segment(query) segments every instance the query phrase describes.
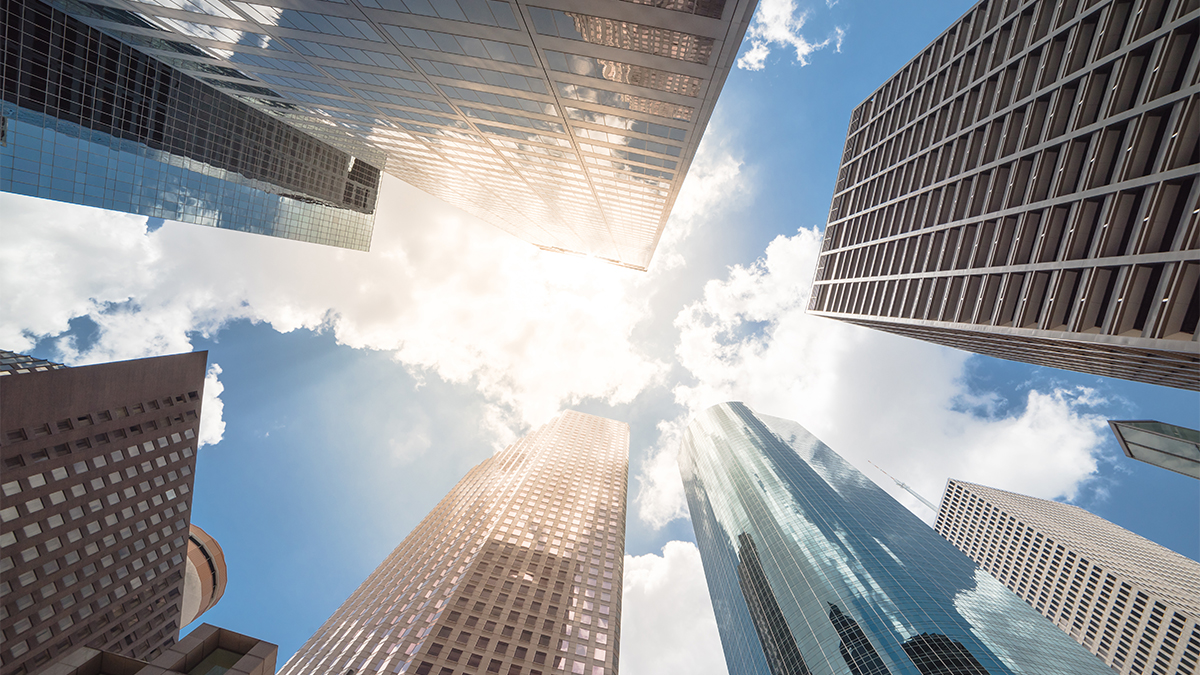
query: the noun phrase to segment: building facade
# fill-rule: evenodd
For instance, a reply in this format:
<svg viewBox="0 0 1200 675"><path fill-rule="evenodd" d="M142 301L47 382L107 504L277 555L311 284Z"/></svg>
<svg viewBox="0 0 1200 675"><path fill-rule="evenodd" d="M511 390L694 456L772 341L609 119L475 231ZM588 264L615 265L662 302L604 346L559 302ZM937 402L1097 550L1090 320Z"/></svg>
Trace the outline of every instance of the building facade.
<svg viewBox="0 0 1200 675"><path fill-rule="evenodd" d="M1200 431L1166 423L1148 420L1118 421L1110 419L1109 424L1126 456L1200 480Z"/></svg>
<svg viewBox="0 0 1200 675"><path fill-rule="evenodd" d="M1116 671L1124 674L1189 675L1197 672L1200 651L1200 564L1075 506L1030 497L950 479L944 494L936 525L937 531L1040 613Z"/></svg>
<svg viewBox="0 0 1200 675"><path fill-rule="evenodd" d="M85 647L136 659L152 660L176 643L179 635L196 452L206 364L206 352L71 368L37 370L0 377L0 408L3 412L0 448L3 463L0 493L0 675L21 675L39 673L60 657Z"/></svg>
<svg viewBox="0 0 1200 675"><path fill-rule="evenodd" d="M0 76L3 86L0 126L0 190L142 215L361 250L369 249L382 157L358 158L204 83L196 69L174 67L37 0L12 0L4 4ZM111 16L132 17L118 8L106 9Z"/></svg>
<svg viewBox="0 0 1200 675"><path fill-rule="evenodd" d="M61 658L45 671L46 675L273 675L278 649L274 644L213 626L205 623L152 660L130 658L113 652L81 647Z"/></svg>
<svg viewBox="0 0 1200 675"><path fill-rule="evenodd" d="M809 304L811 313L996 357L1188 389L1200 389L1200 345L1196 338L1200 301L1200 221L1196 214L1200 189L1200 98L1197 94L1196 34L1200 8L1185 0L1102 0L1095 2L1036 0L983 0L853 111Z"/></svg>
<svg viewBox="0 0 1200 675"><path fill-rule="evenodd" d="M678 460L729 671L733 675L877 675L1109 673L1104 664L1073 642L848 463L795 422L756 414L742 403L722 403L697 414L685 431Z"/></svg>
<svg viewBox="0 0 1200 675"><path fill-rule="evenodd" d="M618 671L628 452L628 425L570 410L472 469L283 667L280 675L325 675L329 673L446 675L470 673L615 675Z"/></svg>
<svg viewBox="0 0 1200 675"><path fill-rule="evenodd" d="M510 0L260 0L50 0L55 7L266 115L322 140L544 249L581 253L637 269L646 269L754 10L755 0L644 1Z"/></svg>

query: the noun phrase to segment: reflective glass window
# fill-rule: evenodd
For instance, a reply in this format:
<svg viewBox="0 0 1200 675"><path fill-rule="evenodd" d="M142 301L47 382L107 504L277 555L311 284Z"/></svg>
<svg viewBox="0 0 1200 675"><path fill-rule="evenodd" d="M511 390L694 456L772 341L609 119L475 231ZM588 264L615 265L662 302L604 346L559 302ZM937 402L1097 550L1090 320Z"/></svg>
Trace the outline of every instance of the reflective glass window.
<svg viewBox="0 0 1200 675"><path fill-rule="evenodd" d="M668 117L684 121L691 121L694 110L691 106L680 105L645 97L559 82L554 84L560 96L565 98L664 117Z"/></svg>
<svg viewBox="0 0 1200 675"><path fill-rule="evenodd" d="M329 35L338 35L354 39L362 39L378 42L383 42L382 38L363 20L275 7L245 3L236 1L232 3L260 23L266 25L283 27Z"/></svg>
<svg viewBox="0 0 1200 675"><path fill-rule="evenodd" d="M302 54L353 63L377 66L384 68L394 68L406 71L412 72L412 68L401 56L374 51L365 50L291 38L285 38L286 42Z"/></svg>
<svg viewBox="0 0 1200 675"><path fill-rule="evenodd" d="M539 78L534 78L516 74L422 59L415 59L419 67L428 74L454 79L544 94L548 93L544 81Z"/></svg>
<svg viewBox="0 0 1200 675"><path fill-rule="evenodd" d="M608 18L529 6L528 10L537 33L639 52L706 65L711 57L714 42L712 38Z"/></svg>
<svg viewBox="0 0 1200 675"><path fill-rule="evenodd" d="M551 70L649 88L690 97L697 97L702 82L700 78L647 67L550 50L543 50Z"/></svg>
<svg viewBox="0 0 1200 675"><path fill-rule="evenodd" d="M414 28L389 25L385 24L384 29L402 46L424 49L510 63L532 66L538 65L529 48L523 45L501 42Z"/></svg>
<svg viewBox="0 0 1200 675"><path fill-rule="evenodd" d="M510 3L500 0L361 0L364 6L394 11L511 29L521 30Z"/></svg>

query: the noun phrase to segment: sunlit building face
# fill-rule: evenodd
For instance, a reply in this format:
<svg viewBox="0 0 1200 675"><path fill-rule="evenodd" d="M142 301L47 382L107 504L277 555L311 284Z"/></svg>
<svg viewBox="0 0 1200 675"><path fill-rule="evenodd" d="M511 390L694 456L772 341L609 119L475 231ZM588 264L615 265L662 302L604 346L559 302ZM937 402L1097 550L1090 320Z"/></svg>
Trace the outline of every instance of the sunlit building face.
<svg viewBox="0 0 1200 675"><path fill-rule="evenodd" d="M280 675L325 675L329 673L445 675L467 673L615 675L618 671L628 452L628 425L570 410L472 469L283 667Z"/></svg>
<svg viewBox="0 0 1200 675"><path fill-rule="evenodd" d="M952 479L947 483L935 527L939 533L1072 638L1120 674L1167 673L1193 675L1200 665L1200 564L1076 506L1045 500Z"/></svg>
<svg viewBox="0 0 1200 675"><path fill-rule="evenodd" d="M383 170L544 249L585 254L635 269L647 268L756 4L753 0L642 2L607 0L581 5L563 0L538 0L529 4L504 0L294 0L287 2L216 0L54 0L51 4L224 95L374 168Z"/></svg>
<svg viewBox="0 0 1200 675"><path fill-rule="evenodd" d="M699 413L688 426L682 442L680 465L691 516L730 673L772 675L928 675L949 673L975 675L1064 673L1101 675L1110 672L1103 663L1062 633L796 422L757 414L741 403L723 403Z"/></svg>

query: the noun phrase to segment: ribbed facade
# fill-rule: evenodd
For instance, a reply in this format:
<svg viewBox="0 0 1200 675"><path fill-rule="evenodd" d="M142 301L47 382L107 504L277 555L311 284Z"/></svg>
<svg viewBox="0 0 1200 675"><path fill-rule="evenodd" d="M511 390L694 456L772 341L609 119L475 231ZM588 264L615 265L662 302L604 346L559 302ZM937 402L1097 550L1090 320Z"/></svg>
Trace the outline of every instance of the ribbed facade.
<svg viewBox="0 0 1200 675"><path fill-rule="evenodd" d="M1012 674L1099 675L1110 672L1104 664L1065 636L895 500L795 422L757 414L741 403L722 403L697 414L685 431L680 454L681 474L730 675L991 675Z"/></svg>
<svg viewBox="0 0 1200 675"><path fill-rule="evenodd" d="M0 378L2 472L0 479L0 671L1 675L21 675L42 672L58 658L85 646L137 659L152 660L178 640L198 433L207 354L200 352L148 359L28 372Z"/></svg>
<svg viewBox="0 0 1200 675"><path fill-rule="evenodd" d="M537 675L556 673L615 675L618 671L629 427L623 423L570 411L472 469L283 667L280 675L326 675L330 673L446 675L491 673Z"/></svg>
<svg viewBox="0 0 1200 675"><path fill-rule="evenodd" d="M853 111L809 306L812 313L996 357L1189 389L1200 389L1200 347L1195 339L1200 311L1200 179L1200 87L1197 80L1200 7L1187 0L983 0Z"/></svg>
<svg viewBox="0 0 1200 675"><path fill-rule="evenodd" d="M56 7L276 119L280 119L544 249L581 253L640 270L647 267L755 8L755 0L671 0L662 2L551 0L254 0L51 0Z"/></svg>
<svg viewBox="0 0 1200 675"><path fill-rule="evenodd" d="M1121 674L1190 675L1197 672L1200 651L1200 564L1075 506L1030 497L950 479L944 494L936 525L937 531L1066 633Z"/></svg>

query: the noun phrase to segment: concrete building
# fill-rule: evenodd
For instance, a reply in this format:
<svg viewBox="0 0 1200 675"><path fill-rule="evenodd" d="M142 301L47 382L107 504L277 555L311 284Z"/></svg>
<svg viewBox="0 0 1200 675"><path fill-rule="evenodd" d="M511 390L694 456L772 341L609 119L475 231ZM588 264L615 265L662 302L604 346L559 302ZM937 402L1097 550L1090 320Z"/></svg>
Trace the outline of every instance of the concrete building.
<svg viewBox="0 0 1200 675"><path fill-rule="evenodd" d="M636 269L646 269L757 3L753 0L651 1L507 0L254 0L49 0L54 7L136 49L177 80L188 75L189 89L214 90L239 106L250 107L248 130L283 123L307 143L324 143L342 152L331 167L352 177L358 164L387 172L544 249L580 253ZM92 204L107 187L49 166L58 154L32 142L32 128L16 135L23 154L0 148L0 166L22 170L0 189ZM200 214L212 222L226 205L201 191L218 179L239 184L239 172L190 155L189 161L164 159L171 181L185 167L196 186L181 203L193 208L206 197L214 205ZM20 132L22 123L67 134L71 148L82 131L60 123L53 110L36 119L10 105L4 116ZM266 213L282 204L290 208L329 198L302 193L290 202L282 190L268 190L277 200L237 194L251 211ZM284 214L273 227L285 233L295 217ZM315 228L328 238L339 236L342 225ZM42 65L35 60L13 60L32 73ZM116 160L97 150L95 165ZM354 209L341 209L339 217L354 221ZM362 248L361 239L336 244ZM47 47L29 42L31 53Z"/></svg>
<svg viewBox="0 0 1200 675"><path fill-rule="evenodd" d="M281 675L325 675L329 673L445 675L466 673L615 675L618 671L628 452L628 425L570 410L472 469L281 669Z"/></svg>
<svg viewBox="0 0 1200 675"><path fill-rule="evenodd" d="M898 675L1109 674L1104 664L1065 636L875 484L795 422L757 414L741 403L723 403L699 413L685 430L680 453L680 470L730 675Z"/></svg>
<svg viewBox="0 0 1200 675"><path fill-rule="evenodd" d="M1200 99L1196 97L1198 7L1184 0L1101 0L1094 2L1035 0L982 0L853 111L808 309L811 313L1000 358L1188 389L1200 389L1200 345L1196 337L1200 303L1200 149Z"/></svg>
<svg viewBox="0 0 1200 675"><path fill-rule="evenodd" d="M72 368L18 368L0 379L0 457L0 630L3 634L0 665L1 675L37 674L59 658L86 646L132 659L155 660L178 640L188 550L190 510L207 353L200 352Z"/></svg>
<svg viewBox="0 0 1200 675"><path fill-rule="evenodd" d="M273 675L278 648L273 644L206 624L203 624L150 662L88 647L81 647L63 657L43 672L47 675Z"/></svg>
<svg viewBox="0 0 1200 675"><path fill-rule="evenodd" d="M950 479L943 496L936 530L1017 595L1116 671L1123 674L1189 675L1196 672L1200 651L1200 564L1074 506L1030 497Z"/></svg>
<svg viewBox="0 0 1200 675"><path fill-rule="evenodd" d="M1120 421L1110 420L1109 424L1126 456L1195 478L1200 479L1200 431L1166 423L1148 420Z"/></svg>
<svg viewBox="0 0 1200 675"><path fill-rule="evenodd" d="M192 523L190 527L181 613L180 626L187 626L217 604L223 595L228 581L228 576L224 553L217 541L201 528Z"/></svg>

